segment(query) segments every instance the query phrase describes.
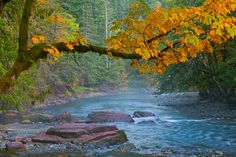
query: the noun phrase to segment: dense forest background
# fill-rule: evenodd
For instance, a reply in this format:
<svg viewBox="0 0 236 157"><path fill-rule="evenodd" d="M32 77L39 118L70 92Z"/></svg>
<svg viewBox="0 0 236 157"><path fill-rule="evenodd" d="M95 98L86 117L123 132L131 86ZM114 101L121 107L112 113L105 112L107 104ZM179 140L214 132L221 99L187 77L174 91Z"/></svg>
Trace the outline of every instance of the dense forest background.
<svg viewBox="0 0 236 157"><path fill-rule="evenodd" d="M199 91L203 98L210 98L216 100L230 102L235 97L236 91L236 44L235 40L230 40L226 43L221 45L215 45L213 53L206 53L198 55L195 59L189 59L189 62L176 65L171 65L163 75L154 74L152 73L140 74L138 70L130 68L130 61L90 53L86 54L68 53L62 54L56 62L50 55L47 60L43 60L36 64L29 70L24 72L17 81L17 85L6 94L0 96L0 109L2 110L14 107L21 109L23 104L36 104L44 101L49 95L63 95L72 96L76 93L82 93L88 91L108 91L118 89L124 89L130 87L136 87L137 82L140 86L154 87L158 93L182 91ZM68 40L73 40L80 32L91 44L102 46L106 46L105 40L117 32L111 31L114 22L129 15L129 7L135 0L48 0L39 2L43 3L34 8L30 26L30 44L39 42L38 40L49 42L54 42ZM9 67L11 67L17 55L18 43L18 34L21 16L23 11L22 0L12 0L6 7L0 19L0 77L4 74ZM169 7L176 6L180 7L197 6L201 4L204 0L193 0L189 1L175 0L164 0L160 1L154 0L147 0L143 1L138 1L151 9L157 7Z"/></svg>

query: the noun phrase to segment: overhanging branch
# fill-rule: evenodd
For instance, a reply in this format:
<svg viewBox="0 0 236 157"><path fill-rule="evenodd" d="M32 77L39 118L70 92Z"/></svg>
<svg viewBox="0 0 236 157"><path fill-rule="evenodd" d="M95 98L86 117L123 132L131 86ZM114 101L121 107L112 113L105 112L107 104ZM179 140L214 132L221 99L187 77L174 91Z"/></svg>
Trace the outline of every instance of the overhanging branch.
<svg viewBox="0 0 236 157"><path fill-rule="evenodd" d="M136 54L127 53L123 53L118 51L105 48L91 45L87 44L88 45L84 45L77 43L74 45L74 49L70 49L67 47L65 42L59 42L61 43L47 44L40 44L36 45L30 49L26 50L23 58L22 55L18 55L18 56L14 64L7 72L7 73L0 78L0 94L3 94L8 92L10 88L14 86L16 82L17 79L22 72L27 70L35 63L41 59L43 59L47 57L48 52L46 49L51 48L52 46L56 48L57 50L69 53L72 52L82 53L86 53L88 52L101 54L106 55L110 55L121 58L126 59L141 59L142 57Z"/></svg>

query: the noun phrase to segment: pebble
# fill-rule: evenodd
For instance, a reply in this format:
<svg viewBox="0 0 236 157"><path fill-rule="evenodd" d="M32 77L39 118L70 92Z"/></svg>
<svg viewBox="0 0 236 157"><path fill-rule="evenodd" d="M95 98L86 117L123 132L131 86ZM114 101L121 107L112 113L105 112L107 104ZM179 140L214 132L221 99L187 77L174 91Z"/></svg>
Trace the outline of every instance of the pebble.
<svg viewBox="0 0 236 157"><path fill-rule="evenodd" d="M28 120L24 120L20 123L25 124L32 124L32 121Z"/></svg>
<svg viewBox="0 0 236 157"><path fill-rule="evenodd" d="M224 153L220 151L216 151L216 154L221 155L225 154Z"/></svg>

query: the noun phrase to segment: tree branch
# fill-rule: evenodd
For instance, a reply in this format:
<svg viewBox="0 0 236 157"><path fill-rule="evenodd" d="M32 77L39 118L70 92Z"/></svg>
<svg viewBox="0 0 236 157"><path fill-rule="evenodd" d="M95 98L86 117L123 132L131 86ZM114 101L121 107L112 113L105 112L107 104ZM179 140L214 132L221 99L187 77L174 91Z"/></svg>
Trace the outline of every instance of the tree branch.
<svg viewBox="0 0 236 157"><path fill-rule="evenodd" d="M22 18L20 24L19 34L19 38L18 43L19 43L18 54L14 64L7 72L4 76L0 78L0 93L6 93L10 88L10 87L14 86L17 79L21 72L22 72L32 66L32 62L38 60L38 56L34 54L31 54L31 51L28 50L28 37L29 25L29 21L31 14L32 8L35 1L36 0L26 0L25 3ZM5 1L0 0L3 8L5 4L11 0L3 0Z"/></svg>
<svg viewBox="0 0 236 157"><path fill-rule="evenodd" d="M162 34L160 34L148 40L147 39L147 43L151 43L151 42L160 38L167 35L171 32L175 30L175 28L172 29Z"/></svg>
<svg viewBox="0 0 236 157"><path fill-rule="evenodd" d="M25 52L25 49L26 51L28 46L29 26L29 22L30 18L33 5L35 1L36 0L26 0L23 12L22 18L20 23L19 34L18 44L19 43L18 55L20 55L20 54Z"/></svg>
<svg viewBox="0 0 236 157"><path fill-rule="evenodd" d="M27 70L35 63L41 59L42 59L46 58L49 52L45 49L51 49L53 45L57 50L69 53L75 52L80 53L88 53L86 52L97 53L103 55L110 55L121 58L126 59L141 59L142 57L136 54L130 53L124 53L106 48L90 45L89 44L85 45L84 45L77 43L74 45L74 49L72 50L67 47L65 42L59 42L61 43L47 44L45 43L36 45L30 49L26 50L25 49L25 54L23 58L22 55L18 55L18 56L13 66L9 69L7 73L0 78L0 83L1 81L0 88L0 94L2 94L7 93L10 89L12 87L15 85L17 79L21 73Z"/></svg>

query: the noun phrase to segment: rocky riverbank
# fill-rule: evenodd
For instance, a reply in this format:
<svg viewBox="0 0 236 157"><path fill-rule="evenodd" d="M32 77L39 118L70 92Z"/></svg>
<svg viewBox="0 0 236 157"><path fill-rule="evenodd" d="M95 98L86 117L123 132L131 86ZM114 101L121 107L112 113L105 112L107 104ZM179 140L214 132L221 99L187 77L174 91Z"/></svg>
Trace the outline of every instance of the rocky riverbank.
<svg viewBox="0 0 236 157"><path fill-rule="evenodd" d="M156 101L158 106L167 106L173 108L182 114L183 114L189 117L199 119L207 119L226 120L236 120L236 104L226 104L218 102L213 102L209 100L201 100L200 95L199 97L198 92L186 92L184 93L171 93L158 95Z"/></svg>
<svg viewBox="0 0 236 157"><path fill-rule="evenodd" d="M134 121L130 115L125 113L120 112L105 111L95 112L90 113L87 117L81 118L72 117L70 113L64 113L61 115L53 116L45 114L39 113L18 113L14 112L5 114L0 116L5 118L5 120L10 119L12 121L6 121L5 125L1 125L0 136L0 150L5 150L9 151L16 152L23 156L27 156L30 154L51 153L60 152L75 152L78 154L88 154L85 156L90 156L91 152L94 156L94 150L100 148L108 148L117 149L117 145L118 146L128 141L127 137L124 131L120 130L114 125L103 125L100 123L109 122L114 122L133 123ZM148 116L152 116L152 113L137 111L139 112L135 112L134 116L138 114L141 117Z"/></svg>

